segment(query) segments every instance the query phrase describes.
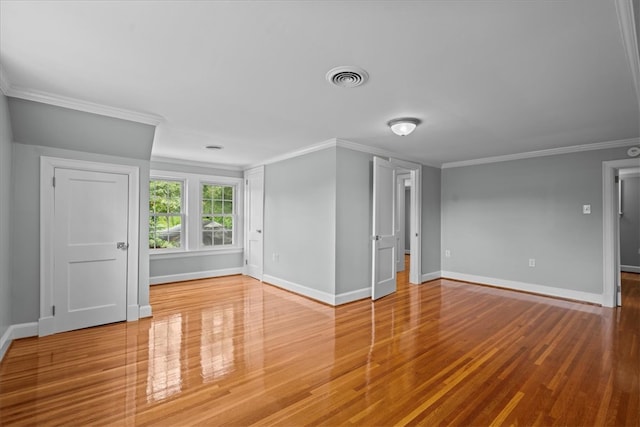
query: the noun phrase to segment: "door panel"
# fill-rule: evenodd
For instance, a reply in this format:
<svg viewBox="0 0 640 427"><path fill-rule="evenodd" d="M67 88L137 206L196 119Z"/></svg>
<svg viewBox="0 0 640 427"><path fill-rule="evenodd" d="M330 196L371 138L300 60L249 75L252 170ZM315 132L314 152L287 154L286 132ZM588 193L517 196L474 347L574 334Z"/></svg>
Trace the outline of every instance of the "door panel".
<svg viewBox="0 0 640 427"><path fill-rule="evenodd" d="M395 204L396 172L394 167L390 162L374 156L373 187L373 250L372 263L373 267L372 276L372 299L377 299L394 292L396 288L396 250L397 246L395 230Z"/></svg>
<svg viewBox="0 0 640 427"><path fill-rule="evenodd" d="M248 172L246 175L246 195L247 206L246 210L247 232L247 239L245 247L246 270L245 274L262 281L263 267L263 212L264 190L264 170L260 168Z"/></svg>
<svg viewBox="0 0 640 427"><path fill-rule="evenodd" d="M53 233L54 249L54 271L53 300L55 307L55 331L59 332L126 320L127 262L127 249L117 249L118 241L127 245L128 225L128 175L55 168L54 227Z"/></svg>

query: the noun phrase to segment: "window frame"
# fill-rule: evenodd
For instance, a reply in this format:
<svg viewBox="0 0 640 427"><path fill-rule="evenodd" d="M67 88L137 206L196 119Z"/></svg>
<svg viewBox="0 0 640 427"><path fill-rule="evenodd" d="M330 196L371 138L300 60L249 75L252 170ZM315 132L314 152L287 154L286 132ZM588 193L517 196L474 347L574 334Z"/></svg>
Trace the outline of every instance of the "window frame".
<svg viewBox="0 0 640 427"><path fill-rule="evenodd" d="M201 249L228 248L237 246L237 223L239 214L238 213L237 201L238 195L238 186L233 184L225 183L221 183L217 181L200 181L199 186L199 196L200 196L198 213L199 213L198 223L199 233L198 245ZM206 216L215 217L231 217L233 222L232 235L232 243L228 244L216 245L212 243L210 246L204 245L202 241L202 234L204 230L202 228L202 218ZM205 185L223 187L232 187L232 198L233 206L232 213L228 214L224 213L214 214L216 213L206 214L202 210L204 203L204 199L202 196L202 187ZM212 198L212 202L216 201Z"/></svg>
<svg viewBox="0 0 640 427"><path fill-rule="evenodd" d="M149 219L153 216L165 216L167 217L180 215L181 219L180 246L176 248L149 248L150 253L160 253L183 252L187 241L185 230L186 214L186 184L185 180L176 177L154 176L149 179L149 188L152 181L164 181L181 182L181 208L179 214L171 213L164 213L158 214L154 213L149 210ZM151 198L151 194L149 192L149 202Z"/></svg>
<svg viewBox="0 0 640 427"><path fill-rule="evenodd" d="M242 253L244 249L244 178L215 175L201 174L151 169L150 174L150 180L178 180L183 182L183 231L182 235L183 241L181 248L159 249L149 249L151 259L160 258L174 258L212 254L221 254ZM201 230L201 184L210 184L234 187L234 209L235 213L233 233L234 240L232 245L204 246L201 241L202 237Z"/></svg>

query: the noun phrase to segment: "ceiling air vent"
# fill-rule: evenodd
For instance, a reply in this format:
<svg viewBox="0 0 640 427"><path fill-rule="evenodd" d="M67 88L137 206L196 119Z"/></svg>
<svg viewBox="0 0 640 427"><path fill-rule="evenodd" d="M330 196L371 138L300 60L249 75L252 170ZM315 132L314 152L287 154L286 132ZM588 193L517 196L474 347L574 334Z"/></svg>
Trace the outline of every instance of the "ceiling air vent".
<svg viewBox="0 0 640 427"><path fill-rule="evenodd" d="M360 86L368 80L368 73L364 70L358 67L352 66L341 66L331 69L326 75L327 82L328 81L335 86L348 88Z"/></svg>

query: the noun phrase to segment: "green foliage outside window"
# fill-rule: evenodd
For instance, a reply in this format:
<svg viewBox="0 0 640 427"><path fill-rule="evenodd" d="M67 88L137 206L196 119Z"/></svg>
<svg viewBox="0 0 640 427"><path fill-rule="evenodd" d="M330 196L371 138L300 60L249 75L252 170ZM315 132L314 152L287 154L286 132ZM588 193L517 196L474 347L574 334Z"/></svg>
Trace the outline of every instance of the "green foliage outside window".
<svg viewBox="0 0 640 427"><path fill-rule="evenodd" d="M183 184L181 181L159 180L151 180L150 185L149 210L150 214L149 219L149 249L172 248L180 248L182 239L182 200Z"/></svg>
<svg viewBox="0 0 640 427"><path fill-rule="evenodd" d="M201 189L202 204L201 205L201 223L202 245L207 246L232 245L234 237L233 235L234 219L234 187L221 185L207 184L202 184Z"/></svg>

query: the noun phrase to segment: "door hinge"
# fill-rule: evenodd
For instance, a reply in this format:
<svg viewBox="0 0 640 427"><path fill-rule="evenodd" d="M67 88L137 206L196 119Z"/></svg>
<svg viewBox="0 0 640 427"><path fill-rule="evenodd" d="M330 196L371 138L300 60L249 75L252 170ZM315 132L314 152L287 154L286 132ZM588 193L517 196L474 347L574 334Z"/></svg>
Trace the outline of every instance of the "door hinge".
<svg viewBox="0 0 640 427"><path fill-rule="evenodd" d="M248 260L245 260L245 265L248 265Z"/></svg>
<svg viewBox="0 0 640 427"><path fill-rule="evenodd" d="M55 316L55 305L53 305L52 308L52 316Z"/></svg>
<svg viewBox="0 0 640 427"><path fill-rule="evenodd" d="M56 180L55 175L52 179L52 185L54 188L56 184Z"/></svg>
<svg viewBox="0 0 640 427"><path fill-rule="evenodd" d="M248 178L246 181L246 185L250 184L249 183Z"/></svg>
<svg viewBox="0 0 640 427"><path fill-rule="evenodd" d="M619 176L615 176L615 183L619 183L620 179L620 178Z"/></svg>

